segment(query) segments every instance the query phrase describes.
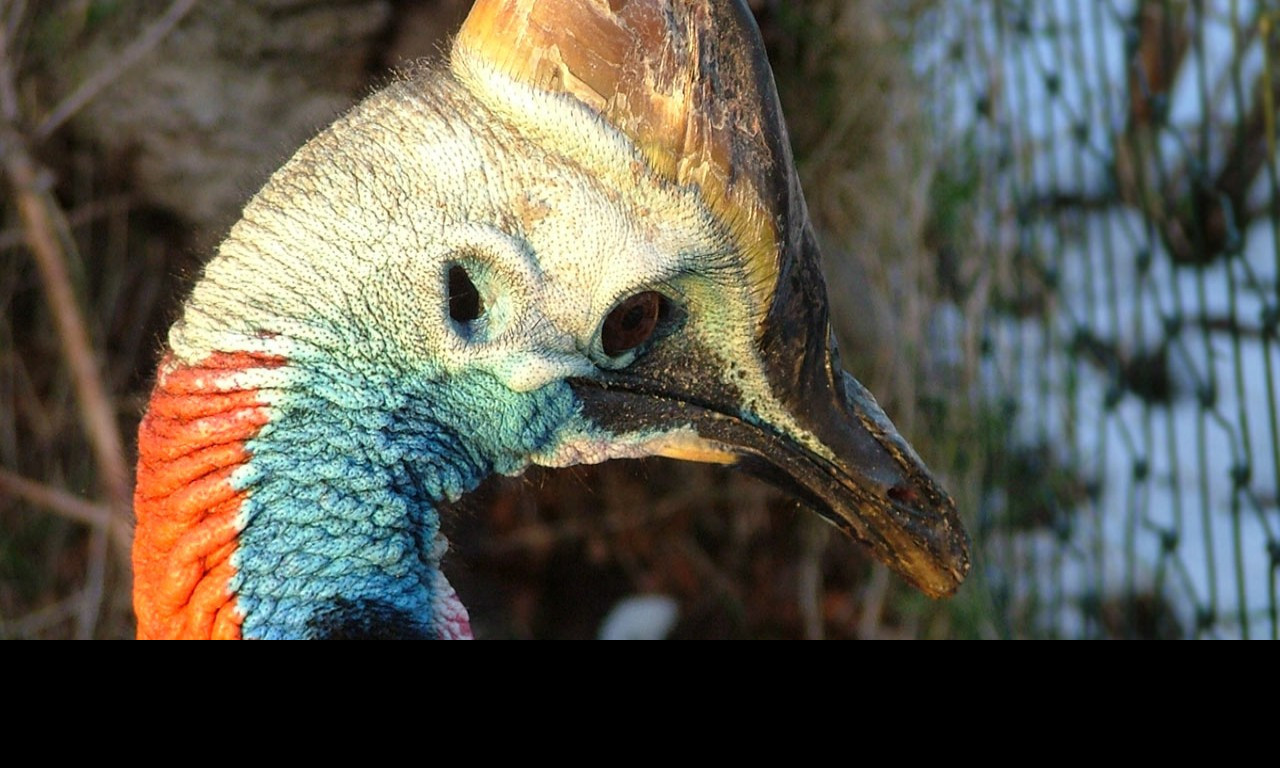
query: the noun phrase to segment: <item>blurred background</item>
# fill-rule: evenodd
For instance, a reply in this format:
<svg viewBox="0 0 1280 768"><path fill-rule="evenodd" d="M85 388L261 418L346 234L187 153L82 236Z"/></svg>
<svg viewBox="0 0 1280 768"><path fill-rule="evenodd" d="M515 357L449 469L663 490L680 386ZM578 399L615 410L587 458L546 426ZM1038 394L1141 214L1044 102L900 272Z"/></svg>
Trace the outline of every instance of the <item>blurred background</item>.
<svg viewBox="0 0 1280 768"><path fill-rule="evenodd" d="M768 44L805 189L825 250L829 291L846 361L954 494L974 541L974 572L954 600L936 603L917 595L791 500L727 469L649 459L494 479L449 511L450 570L480 637L886 638L1275 638L1280 631L1280 386L1280 198L1276 114L1280 93L1280 9L1273 0L750 0ZM128 566L134 436L169 322L244 201L301 143L412 60L437 59L470 3L457 0L0 0L0 547L0 638L121 638L133 636Z"/></svg>

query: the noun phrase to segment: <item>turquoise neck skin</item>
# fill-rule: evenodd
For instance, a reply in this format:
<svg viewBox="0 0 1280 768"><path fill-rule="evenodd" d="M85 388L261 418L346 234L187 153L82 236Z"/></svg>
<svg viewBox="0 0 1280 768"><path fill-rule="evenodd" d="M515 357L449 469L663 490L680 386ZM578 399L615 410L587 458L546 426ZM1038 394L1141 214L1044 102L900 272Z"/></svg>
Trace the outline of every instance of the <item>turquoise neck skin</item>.
<svg viewBox="0 0 1280 768"><path fill-rule="evenodd" d="M441 586L438 504L469 492L492 473L517 474L527 465L529 456L552 445L560 431L579 422L577 402L566 384L558 382L528 393L513 392L487 373L475 372L438 381L413 372L373 369L354 373L338 365L309 362L296 378L294 386L274 403L273 418L247 446L251 461L234 479L238 489L250 491L241 511L244 523L234 561L238 572L231 585L245 618L241 631L245 638L300 638L327 634L333 623L394 621L396 633L428 637L441 636L432 605Z"/></svg>

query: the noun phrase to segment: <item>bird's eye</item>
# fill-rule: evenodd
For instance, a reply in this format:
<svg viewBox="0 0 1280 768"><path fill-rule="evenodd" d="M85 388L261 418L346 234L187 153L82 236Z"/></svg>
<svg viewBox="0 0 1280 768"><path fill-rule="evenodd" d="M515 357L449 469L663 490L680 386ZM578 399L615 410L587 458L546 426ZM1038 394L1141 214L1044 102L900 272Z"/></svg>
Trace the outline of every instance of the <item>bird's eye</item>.
<svg viewBox="0 0 1280 768"><path fill-rule="evenodd" d="M448 272L448 300L450 317L455 321L461 323L466 323L476 320L483 313L484 309L480 294L465 268L459 265L453 265Z"/></svg>
<svg viewBox="0 0 1280 768"><path fill-rule="evenodd" d="M668 311L668 300L661 294L654 291L645 291L631 296L620 302L605 319L601 334L601 342L604 353L611 357L617 357L641 345L651 337Z"/></svg>

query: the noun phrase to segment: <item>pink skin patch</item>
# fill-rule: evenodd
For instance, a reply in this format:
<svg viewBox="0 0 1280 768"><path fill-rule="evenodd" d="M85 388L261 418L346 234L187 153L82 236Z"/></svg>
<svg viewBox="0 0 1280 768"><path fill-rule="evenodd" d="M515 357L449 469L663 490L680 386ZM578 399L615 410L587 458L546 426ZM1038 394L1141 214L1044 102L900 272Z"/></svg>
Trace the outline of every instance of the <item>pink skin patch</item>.
<svg viewBox="0 0 1280 768"><path fill-rule="evenodd" d="M433 590L434 596L433 605L434 623L439 639L458 640L468 640L473 639L468 613L452 586L442 572L437 570Z"/></svg>

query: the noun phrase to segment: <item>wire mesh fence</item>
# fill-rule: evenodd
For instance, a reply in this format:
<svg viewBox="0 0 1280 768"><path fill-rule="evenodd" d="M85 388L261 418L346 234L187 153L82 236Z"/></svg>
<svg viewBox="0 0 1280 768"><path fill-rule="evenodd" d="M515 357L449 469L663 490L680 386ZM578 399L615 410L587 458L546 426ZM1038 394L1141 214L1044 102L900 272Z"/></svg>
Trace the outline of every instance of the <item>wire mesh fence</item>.
<svg viewBox="0 0 1280 768"><path fill-rule="evenodd" d="M1280 288L1280 176L1276 161L1276 105L1280 97L1280 10L1275 3L1232 0L991 1L939 9L924 19L918 58L931 86L940 168L933 190L933 234L946 303L937 330L941 346L968 351L954 365L975 384L974 408L984 455L975 536L984 559L982 574L1004 634L1014 635L1157 637L1277 637L1280 633L1280 424L1276 381Z"/></svg>

